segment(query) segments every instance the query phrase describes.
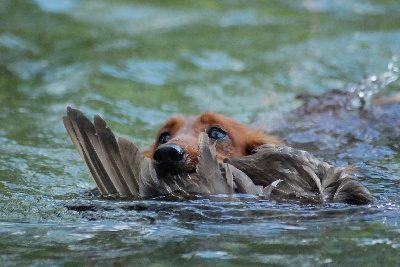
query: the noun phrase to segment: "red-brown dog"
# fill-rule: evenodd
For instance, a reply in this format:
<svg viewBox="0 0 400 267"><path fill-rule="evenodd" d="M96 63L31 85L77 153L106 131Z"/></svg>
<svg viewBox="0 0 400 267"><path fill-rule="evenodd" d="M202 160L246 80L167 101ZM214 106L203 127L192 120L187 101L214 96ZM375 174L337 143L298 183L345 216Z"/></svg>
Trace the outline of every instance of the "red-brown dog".
<svg viewBox="0 0 400 267"><path fill-rule="evenodd" d="M206 132L212 143L216 142L216 148L218 161L221 165L225 158L232 158L239 157L251 154L253 149L263 144L281 144L281 141L275 137L264 134L261 130L253 130L238 122L232 119L222 115L211 113L204 113L196 117L177 116L169 119L158 132L157 141L153 144L149 150L143 152L142 155L154 159L156 169L159 174L172 175L195 172L199 154L198 145L198 137L201 132Z"/></svg>

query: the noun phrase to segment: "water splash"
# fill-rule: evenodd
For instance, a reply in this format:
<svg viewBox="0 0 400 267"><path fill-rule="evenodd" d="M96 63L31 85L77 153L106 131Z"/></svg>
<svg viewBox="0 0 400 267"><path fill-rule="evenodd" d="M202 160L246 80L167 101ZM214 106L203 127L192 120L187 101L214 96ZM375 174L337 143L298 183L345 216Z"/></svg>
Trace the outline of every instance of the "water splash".
<svg viewBox="0 0 400 267"><path fill-rule="evenodd" d="M388 65L388 69L389 70L378 76L376 75L367 76L359 82L355 84L349 84L345 89L354 95L354 97L351 102L351 108L358 108L367 110L371 109L373 102L373 97L382 91L388 85L393 82L397 80L399 76L399 69L397 66L397 62L398 60L396 55L394 55Z"/></svg>

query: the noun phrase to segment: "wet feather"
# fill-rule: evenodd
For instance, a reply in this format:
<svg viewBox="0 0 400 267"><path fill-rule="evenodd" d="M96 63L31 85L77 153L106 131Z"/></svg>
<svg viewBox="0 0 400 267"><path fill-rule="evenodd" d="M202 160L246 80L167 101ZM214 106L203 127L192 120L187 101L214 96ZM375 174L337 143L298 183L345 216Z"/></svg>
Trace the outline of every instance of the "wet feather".
<svg viewBox="0 0 400 267"><path fill-rule="evenodd" d="M128 140L123 138L116 140L114 135L100 116L96 115L94 119L94 124L82 114L79 110L67 108L67 116L62 119L66 129L89 170L101 194L105 196L117 194L121 196L140 198L145 198L163 195L188 196L195 194L202 194L207 195L240 193L256 195L280 201L293 200L311 203L340 202L355 204L365 204L373 202L372 194L344 168L335 167L320 161L307 152L285 146L271 145L263 145L255 149L252 155L239 158L228 158L225 163L219 166L216 156L215 146L210 144L208 136L203 132L199 137L199 161L195 173L176 175L159 176L155 170L152 159L141 156L138 148Z"/></svg>

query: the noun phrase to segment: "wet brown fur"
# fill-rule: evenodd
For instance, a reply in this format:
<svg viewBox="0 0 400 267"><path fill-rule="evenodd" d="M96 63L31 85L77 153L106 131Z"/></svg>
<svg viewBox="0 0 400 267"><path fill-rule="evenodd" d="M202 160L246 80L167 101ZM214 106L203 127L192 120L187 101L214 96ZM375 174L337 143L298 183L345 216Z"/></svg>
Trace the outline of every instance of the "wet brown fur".
<svg viewBox="0 0 400 267"><path fill-rule="evenodd" d="M222 165L224 158L235 158L250 155L253 149L263 144L283 144L278 138L263 133L262 129L254 130L226 116L213 113L207 112L201 114L197 117L177 116L171 118L167 120L158 132L156 140L150 148L141 154L145 157L153 158L153 154L160 145L159 140L161 135L165 133L170 133L170 140L165 144L175 144L181 146L187 155L185 162L185 172L194 172L198 161L199 152L198 147L198 138L200 133L206 131L212 127L219 127L226 131L228 135L227 139L223 141L216 141L216 147L218 162Z"/></svg>

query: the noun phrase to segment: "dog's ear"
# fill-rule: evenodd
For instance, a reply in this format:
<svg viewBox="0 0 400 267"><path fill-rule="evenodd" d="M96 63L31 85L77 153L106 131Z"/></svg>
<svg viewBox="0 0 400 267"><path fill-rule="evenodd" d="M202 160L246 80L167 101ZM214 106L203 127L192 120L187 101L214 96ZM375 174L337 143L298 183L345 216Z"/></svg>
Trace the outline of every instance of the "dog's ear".
<svg viewBox="0 0 400 267"><path fill-rule="evenodd" d="M283 143L281 140L274 136L268 135L264 133L263 133L262 129L261 129L254 131L250 132L247 134L246 145L246 153L247 155L251 155L253 150L259 146L263 145L264 144L271 144L282 145Z"/></svg>

